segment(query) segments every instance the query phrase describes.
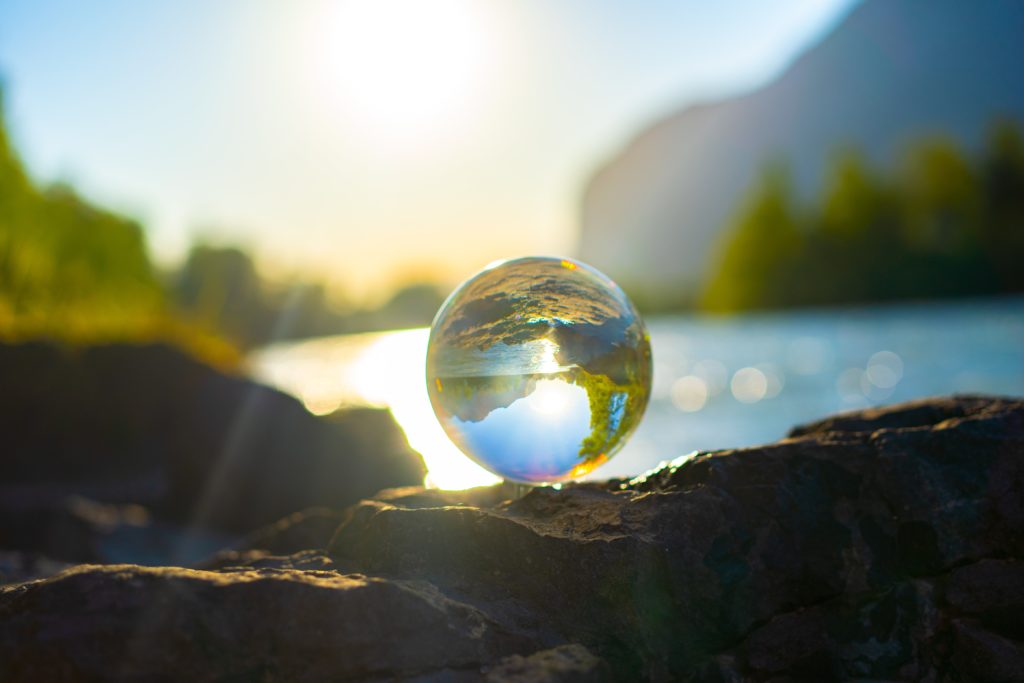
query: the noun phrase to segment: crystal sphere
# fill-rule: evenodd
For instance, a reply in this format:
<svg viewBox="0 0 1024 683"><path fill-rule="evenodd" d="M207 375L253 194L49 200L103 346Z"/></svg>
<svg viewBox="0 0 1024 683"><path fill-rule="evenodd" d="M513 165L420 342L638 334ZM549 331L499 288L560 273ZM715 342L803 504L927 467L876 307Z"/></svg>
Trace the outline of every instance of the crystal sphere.
<svg viewBox="0 0 1024 683"><path fill-rule="evenodd" d="M634 305L613 281L595 269L577 261L544 257L529 257L494 263L459 286L448 298L435 317L430 333L426 370L429 395L436 416L452 441L470 458L504 479L527 484L553 483L580 477L608 460L620 448L639 423L650 397L652 367L649 335Z"/></svg>

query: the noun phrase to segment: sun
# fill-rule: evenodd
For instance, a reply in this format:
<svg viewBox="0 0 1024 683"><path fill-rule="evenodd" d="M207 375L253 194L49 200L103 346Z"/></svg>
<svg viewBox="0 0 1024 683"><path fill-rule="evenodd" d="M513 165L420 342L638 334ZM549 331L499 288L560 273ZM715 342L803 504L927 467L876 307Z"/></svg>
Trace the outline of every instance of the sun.
<svg viewBox="0 0 1024 683"><path fill-rule="evenodd" d="M479 102L491 62L494 31L482 10L483 4L461 0L348 0L335 5L322 34L326 44L322 54L326 75L326 85L344 116L362 129L390 136L423 135L435 132L444 127L455 127Z"/></svg>
<svg viewBox="0 0 1024 683"><path fill-rule="evenodd" d="M533 411L551 420L557 420L567 413L573 406L581 390L577 387L564 381L543 379L537 381L535 390L527 397L523 399Z"/></svg>

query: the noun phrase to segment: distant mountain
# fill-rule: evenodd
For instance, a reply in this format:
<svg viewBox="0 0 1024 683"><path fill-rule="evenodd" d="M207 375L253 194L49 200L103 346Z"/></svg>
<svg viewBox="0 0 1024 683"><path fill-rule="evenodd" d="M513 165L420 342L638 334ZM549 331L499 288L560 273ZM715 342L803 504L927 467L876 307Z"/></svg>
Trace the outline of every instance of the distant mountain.
<svg viewBox="0 0 1024 683"><path fill-rule="evenodd" d="M787 162L795 188L805 196L821 188L829 157L842 146L855 145L873 162L891 166L907 142L931 134L945 134L971 149L979 147L991 122L998 117L1024 118L1024 3L1011 1L913 0L870 0L854 8L830 35L801 55L780 77L750 94L688 108L647 128L594 174L584 190L578 255L642 295L696 287L716 260L717 239L768 161Z"/></svg>

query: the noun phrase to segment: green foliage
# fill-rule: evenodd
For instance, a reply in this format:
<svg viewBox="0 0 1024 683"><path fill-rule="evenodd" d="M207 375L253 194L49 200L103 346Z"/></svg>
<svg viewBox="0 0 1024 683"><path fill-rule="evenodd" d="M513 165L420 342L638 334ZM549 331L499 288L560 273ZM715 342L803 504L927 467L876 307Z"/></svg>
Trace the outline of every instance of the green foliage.
<svg viewBox="0 0 1024 683"><path fill-rule="evenodd" d="M604 462L612 445L620 436L631 432L639 418L643 392L639 386L619 386L605 375L589 373L578 367L575 372L574 383L584 388L588 396L591 418L591 433L582 441L579 453L581 464L588 470ZM613 420L612 407L618 405L617 422Z"/></svg>
<svg viewBox="0 0 1024 683"><path fill-rule="evenodd" d="M1019 129L1005 122L995 129L990 139L988 150L980 165L979 173L982 187L981 210L983 216L981 242L1000 283L1007 291L1024 291L1024 270L1021 266L1024 255L1024 142Z"/></svg>
<svg viewBox="0 0 1024 683"><path fill-rule="evenodd" d="M614 444L619 443L635 429L639 422L648 398L646 388L650 380L649 368L645 363L635 367L626 364L627 371L621 383L606 374L589 372L581 367L574 368L571 372L573 383L585 389L588 396L591 418L591 433L583 440L579 453L581 463L574 477L581 475L605 462Z"/></svg>
<svg viewBox="0 0 1024 683"><path fill-rule="evenodd" d="M762 186L741 216L726 247L723 265L713 276L704 302L707 307L718 309L737 309L783 305L799 276L798 271L801 243L797 216L790 197L788 177L782 167L774 166L765 173ZM758 287L736 286L756 282Z"/></svg>
<svg viewBox="0 0 1024 683"><path fill-rule="evenodd" d="M345 320L349 331L380 330L406 328L429 325L444 300L444 294L435 283L415 282L398 289L389 299L380 306L351 312Z"/></svg>
<svg viewBox="0 0 1024 683"><path fill-rule="evenodd" d="M232 346L249 347L281 339L427 324L441 303L441 294L433 285L415 284L400 291L378 310L339 312L320 283L301 282L271 283L260 276L249 254L237 248L195 245L181 267L161 281L150 260L143 230L136 222L91 204L65 185L40 188L30 180L8 137L0 105L0 340L44 336L79 343L119 340L163 340L182 345L219 364L229 364L238 358Z"/></svg>
<svg viewBox="0 0 1024 683"><path fill-rule="evenodd" d="M242 250L230 247L222 248L200 244L193 247L179 270L170 277L168 287L171 299L179 313L206 329L219 330L237 343L245 345L270 338L273 323L271 307L261 279L250 256Z"/></svg>
<svg viewBox="0 0 1024 683"><path fill-rule="evenodd" d="M707 284L700 303L711 311L872 302L897 299L965 296L1024 291L1024 275L1019 265L1024 257L1024 141L1015 127L1005 123L994 128L985 151L975 160L969 160L950 142L940 139L924 141L912 148L903 165L889 177L872 171L855 151L837 156L823 196L811 206L797 208L783 170L771 166L727 233L719 264Z"/></svg>
<svg viewBox="0 0 1024 683"><path fill-rule="evenodd" d="M275 283L261 277L250 255L237 247L219 247L200 244L193 247L181 268L170 275L167 288L176 311L195 324L222 334L244 348L287 339L379 329L390 329L428 324L443 300L435 285L419 283L402 288L377 309L347 311L332 302L322 284L297 281Z"/></svg>
<svg viewBox="0 0 1024 683"><path fill-rule="evenodd" d="M386 321L388 327L410 327L430 324L434 316L444 301L444 295L434 283L412 283L400 289L381 307L375 312L378 317Z"/></svg>
<svg viewBox="0 0 1024 683"><path fill-rule="evenodd" d="M48 331L62 327L81 328L87 319L109 330L126 325L128 320L157 316L161 306L162 293L148 258L141 228L135 222L95 206L78 196L71 188L61 185L40 189L30 181L7 136L0 110L0 336L17 336L26 330Z"/></svg>
<svg viewBox="0 0 1024 683"><path fill-rule="evenodd" d="M220 247L198 244L193 246L181 267L170 275L167 288L177 313L193 323L224 335L242 347L251 347L276 341L351 331L348 316L337 310L321 284L293 281L275 283L261 277L250 255L237 247Z"/></svg>

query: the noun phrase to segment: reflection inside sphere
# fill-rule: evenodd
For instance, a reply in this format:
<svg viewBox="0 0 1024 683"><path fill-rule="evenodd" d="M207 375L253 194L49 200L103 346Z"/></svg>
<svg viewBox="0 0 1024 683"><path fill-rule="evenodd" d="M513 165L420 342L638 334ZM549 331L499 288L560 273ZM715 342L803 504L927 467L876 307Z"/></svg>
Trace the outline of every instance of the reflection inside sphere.
<svg viewBox="0 0 1024 683"><path fill-rule="evenodd" d="M651 355L648 335L632 303L610 279L584 264L562 259L533 257L503 262L482 271L458 288L439 311L432 327L427 360L427 379L432 406L444 429L461 450L484 467L509 480L533 484L552 483L582 476L610 458L636 427L648 402L651 382Z"/></svg>

